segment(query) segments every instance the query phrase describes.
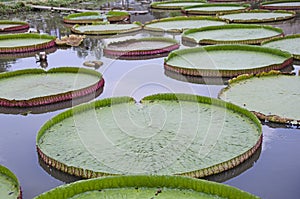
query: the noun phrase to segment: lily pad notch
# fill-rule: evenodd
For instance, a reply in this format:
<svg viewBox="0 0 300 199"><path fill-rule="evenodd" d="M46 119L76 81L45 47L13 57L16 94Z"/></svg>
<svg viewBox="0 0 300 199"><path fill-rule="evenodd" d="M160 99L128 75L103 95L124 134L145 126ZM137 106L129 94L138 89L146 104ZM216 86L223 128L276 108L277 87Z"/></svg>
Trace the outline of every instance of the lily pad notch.
<svg viewBox="0 0 300 199"><path fill-rule="evenodd" d="M179 48L179 45L177 41L173 39L169 38L157 37L151 37L149 38L132 39L119 42L116 42L110 43L104 47L103 52L105 56L114 57L123 57L146 56L157 55L157 56L168 53L174 50Z"/></svg>
<svg viewBox="0 0 300 199"><path fill-rule="evenodd" d="M20 184L17 178L14 173L7 168L1 165L0 166L0 186L2 190L2 194L0 194L0 198L13 199L22 199L22 193Z"/></svg>
<svg viewBox="0 0 300 199"><path fill-rule="evenodd" d="M173 171L173 164L168 166L172 169L162 168L161 174L173 174L199 178L219 173L235 167L243 162L254 154L256 150L260 147L262 142L261 125L258 119L250 112L238 106L219 100L201 96L182 94L156 94L158 95L148 96L141 100L141 103L149 106L162 105L166 103L176 103L174 104L182 103L188 106L193 105L198 105L206 107L215 107L220 110L225 109L231 113L229 114L236 114L245 119L243 125L248 126L250 139L244 148L234 152L234 155L230 153L230 159L216 160L210 163L206 166L197 164L193 166L189 165L188 168L181 168L180 171ZM106 162L85 166L85 163L81 163L77 166L76 163L68 163L64 158L64 151L59 147L59 157L53 157L49 150L47 144L49 135L51 138L52 131L54 134L52 127L54 128L65 120L74 119L73 117L83 114L87 111L96 111L101 110L105 111L112 108L109 107L136 106L134 99L127 97L115 98L105 99L75 107L56 116L50 120L42 127L38 133L36 141L36 145L39 156L45 163L57 169L67 173L85 178L92 178L110 175L121 175L127 173L132 175L137 168L131 166L129 171L124 172L126 173L114 171L108 172L106 166L102 169L103 165L106 165ZM150 170L143 170L143 172L149 174ZM201 140L194 142L203 142L203 139L197 138ZM78 149L82 146L73 146ZM155 147L156 142L151 144ZM53 142L49 145L56 145ZM74 141L72 145L77 145ZM110 162L112 161L112 157L110 157ZM94 160L90 160L89 162L94 162ZM57 129L56 129L56 131L63 132ZM213 154L217 152L209 152ZM147 160L139 160L143 162ZM140 142L139 146L143 144ZM137 151L138 149L132 149ZM86 154L87 155L85 152L80 152ZM227 128L232 128L228 126ZM69 135L73 137L70 133Z"/></svg>
<svg viewBox="0 0 300 199"><path fill-rule="evenodd" d="M62 67L58 68L53 68L47 71L40 69L29 69L19 70L10 72L0 73L0 86L2 90L0 97L0 106L9 107L23 107L40 106L74 99L95 93L99 89L101 89L104 85L104 80L99 72L92 70L83 68L69 67ZM32 83L37 87L39 86L47 88L47 78L51 83L51 76L59 76L63 77L64 74L67 75L68 81L71 81L71 76L75 82L82 75L82 80L88 76L93 80L82 83L82 85L76 85L74 81L63 84L58 83L51 88L50 91L45 90L44 96L39 93L28 93L28 88L27 90L28 96L24 97L14 90L19 88L9 88L9 91L4 91L10 81L14 82L18 81L19 83L26 80L28 82L31 77L33 81ZM29 87L26 83L23 83L23 85ZM72 88L76 86L79 88ZM36 92L34 89L32 92ZM16 93L16 96L13 94Z"/></svg>
<svg viewBox="0 0 300 199"><path fill-rule="evenodd" d="M29 24L27 22L19 21L4 20L0 20L0 33L3 33L18 32L22 31L26 32L29 28Z"/></svg>
<svg viewBox="0 0 300 199"><path fill-rule="evenodd" d="M34 199L50 199L48 198L66 199L75 197L78 198L81 196L100 198L152 198L156 197L161 198L167 197L168 198L184 198L189 196L192 198L217 198L222 199L226 198L231 199L235 198L252 199L258 199L258 197L249 193L228 185L209 181L179 176L155 176L134 175L130 176L119 176L100 178L95 179L81 180L67 185L63 185L53 189L38 196Z"/></svg>
<svg viewBox="0 0 300 199"><path fill-rule="evenodd" d="M164 61L164 66L165 70L169 70L180 74L187 75L205 77L233 77L244 74L256 74L267 71L274 70L279 70L291 65L294 62L291 54L277 49L258 46L246 45L210 45L212 46L197 47L193 48L176 50L170 53ZM243 54L243 66L240 62L240 58ZM253 64L246 64L247 60ZM252 63L256 58L257 63Z"/></svg>
<svg viewBox="0 0 300 199"><path fill-rule="evenodd" d="M10 34L0 35L0 54L3 53L3 54L12 53L23 53L36 51L53 47L55 46L55 41L56 37L44 34L26 33L21 33L19 34ZM30 43L26 44L26 41Z"/></svg>

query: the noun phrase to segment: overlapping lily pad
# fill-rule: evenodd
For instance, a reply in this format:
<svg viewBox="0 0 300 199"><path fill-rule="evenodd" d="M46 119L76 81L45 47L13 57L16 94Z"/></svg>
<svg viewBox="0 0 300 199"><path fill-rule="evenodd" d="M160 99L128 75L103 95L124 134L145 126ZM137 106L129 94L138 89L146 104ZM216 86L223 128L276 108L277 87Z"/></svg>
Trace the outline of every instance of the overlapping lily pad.
<svg viewBox="0 0 300 199"><path fill-rule="evenodd" d="M18 180L16 176L10 170L5 167L1 165L0 166L0 198L11 199L21 199L22 197L22 195L20 185Z"/></svg>
<svg viewBox="0 0 300 199"><path fill-rule="evenodd" d="M143 58L145 56L153 56L157 57L165 55L171 51L179 48L179 45L177 41L173 39L169 38L157 37L152 37L148 38L133 39L117 42L113 42L106 45L103 50L105 56L111 57L126 58L135 57L139 59Z"/></svg>
<svg viewBox="0 0 300 199"><path fill-rule="evenodd" d="M178 17L172 17L168 18L158 19L145 23L144 28L144 29L154 31L178 32L181 32L187 29L198 27L203 27L215 25L221 25L226 24L225 22L220 19L213 17L205 17L201 16L193 17L180 16Z"/></svg>
<svg viewBox="0 0 300 199"><path fill-rule="evenodd" d="M61 186L44 193L34 199L44 199L55 198L60 199L79 198L83 199L98 198L119 198L138 198L142 199L159 198L204 198L211 199L215 198L222 199L226 198L229 199L237 198L250 199L256 199L258 197L228 185L202 180L178 176L148 176L139 175L135 176L118 176L84 180Z"/></svg>
<svg viewBox="0 0 300 199"><path fill-rule="evenodd" d="M37 151L44 162L60 170L70 174L87 178L108 175L133 174L179 174L194 177L202 177L222 172L238 165L250 157L261 145L261 125L255 116L246 110L231 104L218 100L200 96L180 94L159 94L146 97L139 103L128 97L113 98L100 100L93 103L78 106L60 114L48 121L40 130L37 137Z"/></svg>
<svg viewBox="0 0 300 199"><path fill-rule="evenodd" d="M259 44L269 39L274 38L282 37L284 34L282 29L270 26L266 26L250 24L228 24L226 25L205 27L186 30L182 35L182 40L185 42L190 42L200 44Z"/></svg>
<svg viewBox="0 0 300 199"><path fill-rule="evenodd" d="M300 60L300 34L295 34L297 35L289 35L282 38L278 38L263 42L263 46L275 48L285 51L289 52L292 54L293 54L294 59Z"/></svg>
<svg viewBox="0 0 300 199"><path fill-rule="evenodd" d="M284 68L292 64L293 59L290 53L281 51L276 49L257 46L243 45L216 45L212 46L208 46L177 50L171 52L165 60L164 66L166 70L169 70L186 75L210 77L232 77L247 73L256 74L261 72Z"/></svg>
<svg viewBox="0 0 300 199"><path fill-rule="evenodd" d="M2 73L0 75L0 86L1 90L0 97L0 106L9 107L24 107L39 106L69 100L91 94L103 87L104 83L101 74L93 70L80 68L64 67L59 68L54 68L47 71L40 69L28 69Z"/></svg>
<svg viewBox="0 0 300 199"><path fill-rule="evenodd" d="M247 10L248 8L249 10L249 5L244 5L229 3L221 3L223 4L217 3L213 3L215 4L207 4L192 6L187 6L182 8L182 10L185 14L202 15L216 15L220 13L225 14L238 12Z"/></svg>
<svg viewBox="0 0 300 199"><path fill-rule="evenodd" d="M127 33L137 31L142 29L142 28L141 24L137 23L134 23L130 24L109 24L89 25L76 25L71 28L71 31L78 34L97 35L107 35L112 34Z"/></svg>
<svg viewBox="0 0 300 199"><path fill-rule="evenodd" d="M11 32L26 32L29 28L29 24L26 22L18 21L4 20L0 20L0 33Z"/></svg>
<svg viewBox="0 0 300 199"><path fill-rule="evenodd" d="M278 9L287 10L299 10L300 8L300 1L298 0L281 0L277 1L273 1L263 2L260 7L263 9L278 10Z"/></svg>
<svg viewBox="0 0 300 199"><path fill-rule="evenodd" d="M237 13L219 15L220 18L225 20L231 23L254 23L273 22L287 20L295 17L296 13L293 11L286 11L278 10L274 11L262 10L251 10L249 11Z"/></svg>
<svg viewBox="0 0 300 199"><path fill-rule="evenodd" d="M55 39L56 37L44 34L43 35L39 34L27 33L21 33L19 34L10 34L0 35L0 54L3 53L23 53L35 51L43 49L51 48L51 47L55 46Z"/></svg>
<svg viewBox="0 0 300 199"><path fill-rule="evenodd" d="M170 1L158 2L154 2L150 4L150 7L153 9L172 10L179 10L183 7L187 6L200 5L206 2L207 1L195 0L176 0L174 1Z"/></svg>
<svg viewBox="0 0 300 199"><path fill-rule="evenodd" d="M118 11L110 11L106 14L101 14L98 12L89 12L77 13L71 14L65 17L64 17L63 21L66 23L75 24L87 24L104 21L106 20L111 22L116 21L121 21L129 19L130 16L128 12Z"/></svg>
<svg viewBox="0 0 300 199"><path fill-rule="evenodd" d="M300 119L299 108L300 92L299 88L300 82L300 77L298 76L282 74L278 72L271 72L258 75L244 75L234 79L230 82L229 86L221 91L219 95L219 98L236 104L242 106L255 113L260 119L280 123L295 123L300 124Z"/></svg>

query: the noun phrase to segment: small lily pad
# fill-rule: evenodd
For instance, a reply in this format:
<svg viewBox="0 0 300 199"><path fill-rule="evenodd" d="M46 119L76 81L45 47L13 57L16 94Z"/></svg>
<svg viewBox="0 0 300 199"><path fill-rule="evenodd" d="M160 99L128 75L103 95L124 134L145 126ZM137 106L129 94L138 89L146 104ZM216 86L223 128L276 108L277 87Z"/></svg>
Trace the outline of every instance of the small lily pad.
<svg viewBox="0 0 300 199"><path fill-rule="evenodd" d="M5 167L1 165L0 166L0 198L11 199L21 199L22 197L22 195L20 185L17 178L10 170Z"/></svg>
<svg viewBox="0 0 300 199"><path fill-rule="evenodd" d="M272 1L264 2L259 6L263 9L276 10L299 10L300 8L300 1L298 0L278 0L276 1Z"/></svg>
<svg viewBox="0 0 300 199"><path fill-rule="evenodd" d="M2 33L9 32L7 33L16 32L26 32L29 28L29 24L26 22L18 21L4 20L0 20L0 33Z"/></svg>

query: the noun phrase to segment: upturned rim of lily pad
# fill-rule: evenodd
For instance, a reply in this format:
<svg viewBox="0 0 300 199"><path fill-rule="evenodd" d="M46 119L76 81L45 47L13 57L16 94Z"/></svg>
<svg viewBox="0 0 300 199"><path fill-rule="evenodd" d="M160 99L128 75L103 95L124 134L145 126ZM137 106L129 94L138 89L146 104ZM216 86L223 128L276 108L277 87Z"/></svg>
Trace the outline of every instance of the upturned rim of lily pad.
<svg viewBox="0 0 300 199"><path fill-rule="evenodd" d="M63 93L55 94L51 95L34 97L29 99L12 100L10 99L0 98L0 106L9 107L29 107L46 105L64 101L70 100L84 96L95 92L104 86L104 79L102 78L102 74L94 70L82 68L72 67L61 67L57 68L53 68L47 71L42 69L26 69L14 71L6 72L0 74L0 79L9 78L19 76L22 78L22 75L31 75L44 74L67 73L72 73L76 74L81 73L92 75L97 77L100 79L97 82L84 88L71 90Z"/></svg>
<svg viewBox="0 0 300 199"><path fill-rule="evenodd" d="M182 8L182 6L172 6L172 4L181 3L189 3L189 2L193 3L197 3L201 4L202 3L206 3L206 0L176 0L172 1L168 1L158 2L153 2L150 4L150 8L152 9L169 10L181 10ZM170 4L170 6L159 6L163 4Z"/></svg>
<svg viewBox="0 0 300 199"><path fill-rule="evenodd" d="M140 188L151 188L155 189L152 196L158 195L161 191L163 195L164 189L168 189L185 190L217 196L221 198L231 198L256 199L260 197L254 195L250 193L228 185L210 181L180 176L171 176L165 175L161 176L153 175L130 175L128 176L112 176L108 177L84 180L80 180L67 185L62 185L47 192L43 193L34 199L47 199L51 198L64 199L70 198L83 193L108 189L112 190L115 189L133 189L137 190ZM160 190L158 194L156 194L155 190Z"/></svg>
<svg viewBox="0 0 300 199"><path fill-rule="evenodd" d="M172 17L157 19L155 19L151 21L145 23L143 27L145 30L152 31L164 32L177 33L182 33L184 30L180 27L177 29L166 30L162 28L156 28L148 27L147 25L155 24L156 23L173 21L196 20L206 20L222 22L227 23L222 19L217 17L209 16L175 16L177 17Z"/></svg>
<svg viewBox="0 0 300 199"><path fill-rule="evenodd" d="M17 34L8 34L0 35L0 40L15 40L17 41L19 39L39 39L48 40L48 41L38 44L24 45L20 44L19 46L9 47L0 47L0 54L17 53L23 53L32 52L44 49L50 48L55 46L55 40L56 38L57 37L46 34L28 33L21 33Z"/></svg>
<svg viewBox="0 0 300 199"><path fill-rule="evenodd" d="M262 42L262 46L266 44L278 41L288 40L289 39L300 38L300 34L295 34L291 35L287 35L283 37L277 38L273 38L269 40ZM299 54L295 54L291 52L289 53L292 53L294 59L299 60L300 60L300 51ZM295 43L295 45L300 45L297 43Z"/></svg>
<svg viewBox="0 0 300 199"><path fill-rule="evenodd" d="M3 24L8 24L17 25L17 26L2 28L0 30L1 33L10 32L20 31L24 31L24 32L28 30L29 28L29 24L26 22L20 21L4 20L0 20L0 25Z"/></svg>
<svg viewBox="0 0 300 199"><path fill-rule="evenodd" d="M270 1L261 3L260 6L261 9L278 10L278 9L283 10L299 10L300 8L300 1L298 0L277 0L273 1ZM279 5L281 6L275 5L278 3L292 3L295 2L299 2L299 6Z"/></svg>
<svg viewBox="0 0 300 199"><path fill-rule="evenodd" d="M169 101L182 101L206 104L222 108L229 109L246 117L256 126L258 135L254 145L250 147L244 152L230 159L199 170L183 172L184 173L176 173L176 175L188 176L189 177L200 178L220 173L235 167L251 157L260 147L263 139L262 134L261 123L254 114L247 110L234 104L217 99L207 97L188 94L161 93L144 97L140 102L151 102L156 100ZM61 162L45 154L40 147L40 140L47 131L52 126L62 121L67 118L72 117L77 114L90 110L94 110L96 108L109 107L115 104L130 103L135 103L134 99L130 97L116 97L114 98L109 98L92 102L87 104L80 105L57 115L43 125L39 131L36 138L36 146L39 157L47 164L63 172L76 176L87 178L92 178L106 176L114 176L122 174L109 173L78 167Z"/></svg>
<svg viewBox="0 0 300 199"><path fill-rule="evenodd" d="M273 18L259 19L230 19L223 16L229 15L231 14L217 14L217 18L218 17L224 20L228 23L263 23L281 21L288 20L293 18L296 16L296 12L295 11L281 10L276 10L272 11L263 9L256 9L254 10L245 10L247 11L232 13L234 14L253 13L278 13L287 14L286 16Z"/></svg>
<svg viewBox="0 0 300 199"><path fill-rule="evenodd" d="M133 22L132 25L135 25L135 27L127 28L129 29L113 30L96 30L98 31L92 30L87 30L82 32L82 31L75 29L81 26L87 26L85 25L77 25L79 24L74 25L71 29L72 32L77 34L94 35L105 35L122 34L127 33L134 32L138 31L142 29L142 24L139 22ZM111 25L109 24L95 24L91 25L88 26L100 26ZM121 26L124 24L111 24L113 25L117 25ZM123 25L127 25L129 24L125 24Z"/></svg>
<svg viewBox="0 0 300 199"><path fill-rule="evenodd" d="M18 195L17 199L22 199L22 192L20 184L18 179L14 173L4 166L2 165L0 165L0 172L1 174L6 176L14 183L16 188L18 191Z"/></svg>
<svg viewBox="0 0 300 199"><path fill-rule="evenodd" d="M247 24L224 24L226 25L211 26L199 28L190 29L183 32L182 37L183 42L206 45L221 44L260 44L265 41L275 38L282 37L284 36L284 32L281 28L277 28L269 25ZM197 32L205 31L218 30L224 30L229 29L265 29L273 31L278 33L279 34L269 37L265 37L253 39L243 40L228 40L202 39L198 41L197 41L193 38L191 38L187 35Z"/></svg>
<svg viewBox="0 0 300 199"><path fill-rule="evenodd" d="M229 14L244 11L250 9L250 5L249 4L245 4L229 3L212 3L214 4L208 3L204 3L206 4L190 6L186 6L181 9L182 12L186 14L199 15L210 15L225 14ZM235 7L239 9L225 10L214 10L216 11L208 10L193 10L193 8L209 8L212 7Z"/></svg>
<svg viewBox="0 0 300 199"><path fill-rule="evenodd" d="M159 57L160 55L164 55L174 50L179 48L179 43L174 39L163 37L148 37L146 38L130 39L123 41L113 42L109 43L105 46L103 50L104 56L110 57L113 58L130 58L143 56L140 59L145 56L152 56ZM121 50L115 49L110 49L109 45L123 45L132 43L147 42L152 42L151 41L157 42L161 41L164 42L168 42L169 44L162 48L156 48L144 50L125 50L119 49Z"/></svg>
<svg viewBox="0 0 300 199"><path fill-rule="evenodd" d="M239 45L229 44L225 44L223 45L212 45L208 46L183 49L172 51L164 61L164 68L171 71L186 75L205 77L235 77L247 73L252 74L256 74L272 70L278 70L286 67L292 64L293 58L291 54L277 49L258 46L237 44ZM187 53L200 52L219 51L221 50L237 50L267 53L275 54L284 58L284 61L279 63L267 65L260 67L256 68L242 69L237 70L213 69L189 68L185 68L180 66L174 66L167 63L170 59L177 56L181 56Z"/></svg>
<svg viewBox="0 0 300 199"><path fill-rule="evenodd" d="M222 95L228 90L236 84L252 78L272 77L281 76L295 76L295 74L293 73L286 73L274 70L271 70L273 71L258 73L260 74L244 74L231 79L228 81L228 85L224 88L218 93L218 99L221 99L221 95ZM283 117L279 115L270 115L262 113L262 112L248 110L251 111L254 115L255 113L256 117L263 121L274 122L274 123L283 124L290 124L294 125L295 123L298 127L300 124L300 118L289 118Z"/></svg>

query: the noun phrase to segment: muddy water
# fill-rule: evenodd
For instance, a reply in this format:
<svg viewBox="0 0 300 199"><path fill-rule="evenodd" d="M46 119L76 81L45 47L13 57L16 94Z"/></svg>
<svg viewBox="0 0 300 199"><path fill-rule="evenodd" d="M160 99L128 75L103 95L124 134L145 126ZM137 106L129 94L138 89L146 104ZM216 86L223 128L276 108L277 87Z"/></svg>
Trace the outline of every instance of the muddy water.
<svg viewBox="0 0 300 199"><path fill-rule="evenodd" d="M105 64L96 70L102 73L106 83L103 91L96 99L102 99L107 97L129 95L138 100L145 96L162 92L192 93L193 94L216 97L220 89L224 87L220 79L214 80L213 85L207 85L203 83L211 83L210 79L199 80L176 77L165 73L163 66L163 58L158 58L143 60L116 60L104 57L99 47L109 40L101 37L87 37L83 45L79 47L51 49L48 53L48 65L41 65L47 69L62 66L76 66L83 67L82 62L89 60L101 60ZM300 149L300 134L299 129L270 125L263 125L263 132L264 136L262 149L251 161L235 170L223 174L210 179L231 185L265 198L298 198L300 194L299 186L300 182L300 161L298 157ZM38 195L43 192L69 181L76 180L69 176L65 176L48 167L43 168L39 162L35 146L36 134L40 128L48 119L66 109L62 109L45 113L22 115L10 114L14 111L3 111L0 115L1 132L0 141L0 164L4 165L13 171L17 176L22 186L24 199L28 199ZM31 28L37 29L42 33L47 33L59 37L70 34L69 27L61 23L62 13L43 12L39 13L19 14L5 18L25 20L31 23ZM23 55L23 57L0 57L0 71L12 71L27 68L40 68L41 64L36 62L33 55ZM300 33L300 17L296 19L274 24L275 26L283 28L287 34ZM146 15L132 16L131 21L139 20L143 22L162 17L180 15L180 13L168 13L154 12ZM160 35L177 39L180 43L180 36L145 32L137 32L125 37L139 37ZM300 67L295 65L296 69Z"/></svg>

